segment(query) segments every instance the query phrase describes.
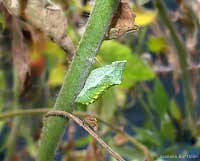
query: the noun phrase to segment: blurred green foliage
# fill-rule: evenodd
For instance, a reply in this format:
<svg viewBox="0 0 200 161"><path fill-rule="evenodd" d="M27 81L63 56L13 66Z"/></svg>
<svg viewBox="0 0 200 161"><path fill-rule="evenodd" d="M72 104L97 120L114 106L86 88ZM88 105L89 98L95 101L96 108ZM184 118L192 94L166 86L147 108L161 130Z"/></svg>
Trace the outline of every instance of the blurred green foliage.
<svg viewBox="0 0 200 161"><path fill-rule="evenodd" d="M177 83L180 78L178 74L180 69L173 69L174 64L178 63L173 55L168 61L169 53L167 49L171 49L174 51L175 46L169 39L171 35L167 34L166 27L158 20L159 12L155 9L148 10L142 5L148 3L150 0L141 0L131 6L136 15L136 24L141 26L144 36L140 32L121 37L117 40L108 40L104 41L97 56L95 65L92 68L102 67L115 61L128 60L123 73L123 79L121 85L113 87L105 92L96 102L86 107L76 108L75 112L79 112L94 113L104 121L112 126L121 129L147 148L155 160L162 161L166 160L159 157L162 155L175 154L194 154L194 151L199 154L200 140L198 128L196 134L193 134L191 127L186 126L187 123L183 105L182 105L186 98L182 97L183 93L173 93L173 96L169 96L168 92L173 89L166 88L166 82L163 84L159 77L163 79L174 78L167 83ZM43 107L49 107L53 105L60 88L63 82L65 73L68 70L67 53L57 44L47 37L45 42L40 40L40 44L45 49L40 51L31 50L32 46L29 52L30 56L30 62L37 66L32 66L30 70L41 70L40 75L33 75L31 81L33 88L28 91L26 96L19 97L19 104L21 109L31 108L35 109ZM13 77L12 68L11 41L9 28L6 24L4 15L0 14L0 111L2 115L5 110L9 112L12 107L13 97L12 89L13 85L12 81ZM23 120L22 124L19 130L20 141L24 141L25 145L19 153L26 152L32 159L36 157L38 143L42 122L42 117L36 116L25 116ZM66 31L76 46L78 46L78 42L86 24L80 25L87 18L82 16L91 11L92 3L88 3L84 5L78 1L71 0L68 2L70 7L65 12L69 22L68 27ZM110 146L129 161L139 161L144 160L144 153L137 145L130 141L119 146L113 138L117 133L116 129L108 127L105 123L99 122L99 127L98 132ZM187 19L187 11L179 9L183 16L174 21L173 25L178 28L177 32L179 35L186 34L184 38L184 44L189 50L191 60L197 59L199 50L198 41L195 34L199 32L198 28L191 30L184 26L185 19L189 22L193 20L192 18ZM88 135L72 138L73 146L72 151L77 154L83 152L84 156L77 157L77 161L82 159L83 160L87 151L85 147L93 141L92 137ZM0 121L0 159L6 149L6 138L9 132L4 132L4 128L8 128L12 127L12 121ZM71 145L69 140L64 139L60 147L63 156L70 147L65 145ZM167 65L166 68L171 70L167 73L160 68L158 74L154 70L154 66L158 67ZM44 61L44 66L38 66L41 60ZM138 53L132 49L142 48ZM144 55L148 55L148 60L144 59ZM197 89L194 85L194 95ZM193 85L193 81L194 77L190 77ZM197 106L199 100L197 94ZM178 3L174 2L178 5L184 5ZM171 60L175 61L173 65ZM159 32L155 32L159 28ZM176 97L180 97L178 101ZM112 157L108 157L112 161ZM192 46L193 42L196 45ZM106 156L105 152L102 153Z"/></svg>
<svg viewBox="0 0 200 161"><path fill-rule="evenodd" d="M149 51L153 52L157 54L158 54L165 50L167 46L166 40L164 38L160 37L150 37L147 44L149 49Z"/></svg>
<svg viewBox="0 0 200 161"><path fill-rule="evenodd" d="M120 86L124 88L128 88L133 86L136 83L140 81L150 80L156 77L154 73L150 68L149 66L145 64L144 60L143 60L137 55L133 54L130 48L129 47L118 42L113 40L109 40L111 41L105 41L102 46L99 53L100 61L102 61L103 64L108 64L114 61L119 60L127 60L127 64L123 73L123 82Z"/></svg>

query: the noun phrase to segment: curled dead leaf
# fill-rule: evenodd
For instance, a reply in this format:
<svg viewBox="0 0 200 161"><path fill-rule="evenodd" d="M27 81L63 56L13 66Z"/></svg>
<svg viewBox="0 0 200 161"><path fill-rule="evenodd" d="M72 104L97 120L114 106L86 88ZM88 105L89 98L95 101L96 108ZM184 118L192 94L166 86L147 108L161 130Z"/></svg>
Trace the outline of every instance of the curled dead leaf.
<svg viewBox="0 0 200 161"><path fill-rule="evenodd" d="M115 39L127 33L131 32L135 32L138 28L138 26L136 26L134 22L135 22L135 15L132 10L127 0L122 0L119 5L117 10L113 17L111 24L109 28L109 30L105 37L105 39Z"/></svg>
<svg viewBox="0 0 200 161"><path fill-rule="evenodd" d="M67 22L67 18L66 18L64 13L61 8L56 8L54 3L50 4L50 6L45 7L42 1L29 0L27 4L26 3L26 8L23 8L23 14L26 15L26 20L31 24L42 31L47 35L50 37L64 49L68 54L70 60L71 60L74 54L75 50L75 48L71 40L66 34ZM12 0L8 0L8 1L6 5L12 13L16 16L20 16L20 12L19 5L9 5L13 3L8 3Z"/></svg>
<svg viewBox="0 0 200 161"><path fill-rule="evenodd" d="M191 87L191 92L194 103L197 103L198 96L197 93L197 88L199 80L199 73L198 68L195 68L196 65L195 64L192 60L192 58L190 54L189 57L189 66L193 67L191 69L190 75Z"/></svg>
<svg viewBox="0 0 200 161"><path fill-rule="evenodd" d="M175 52L173 48L169 48L167 49L168 53L167 55L169 64L171 65L173 69L176 69L174 70L173 71L173 84L175 89L175 93L178 94L180 90L180 87L178 82L180 78L181 74L181 70L179 61L178 57Z"/></svg>
<svg viewBox="0 0 200 161"><path fill-rule="evenodd" d="M97 143L95 140L91 140L93 141L89 144L86 155L84 159L84 161L105 161L102 151L98 148Z"/></svg>
<svg viewBox="0 0 200 161"><path fill-rule="evenodd" d="M0 9L3 14L5 17L7 25L11 33L11 51L14 64L19 80L19 86L21 93L24 93L25 90L31 86L30 76L30 72L29 63L30 65L29 59L29 55L30 51L28 44L27 44L23 34L22 25L21 27L20 21L17 17L12 15L3 3L0 4Z"/></svg>
<svg viewBox="0 0 200 161"><path fill-rule="evenodd" d="M12 35L12 55L14 63L15 64L19 79L20 90L24 93L24 91L28 90L28 88L31 88L31 84L30 79L31 78L30 71L30 62L29 55L30 53L28 45L25 42L25 41L20 24L19 20L13 16L11 29Z"/></svg>
<svg viewBox="0 0 200 161"><path fill-rule="evenodd" d="M120 146L125 144L129 142L128 138L123 134L121 133L117 133L114 137L114 141L116 145Z"/></svg>
<svg viewBox="0 0 200 161"><path fill-rule="evenodd" d="M70 119L68 130L68 144L63 146L62 148L64 152L64 156L62 161L66 161L77 160L77 157L74 152L75 150L75 134L76 130L75 123L71 120Z"/></svg>
<svg viewBox="0 0 200 161"><path fill-rule="evenodd" d="M30 66L32 65L30 59L30 54L33 53L38 53L38 54L43 52L45 48L46 37L43 32L37 29L37 28L26 23L16 16L11 13L4 4L5 3L0 3L0 10L3 14L6 20L6 23L8 28L11 33L11 50L13 61L19 80L19 88L22 96L24 96L30 90L32 86L32 82L31 78L32 74L32 70ZM25 7L21 7L24 8L20 11L24 14Z"/></svg>
<svg viewBox="0 0 200 161"><path fill-rule="evenodd" d="M98 129L98 121L96 117L92 115L89 115L84 118L84 122L88 124L94 131L97 131Z"/></svg>

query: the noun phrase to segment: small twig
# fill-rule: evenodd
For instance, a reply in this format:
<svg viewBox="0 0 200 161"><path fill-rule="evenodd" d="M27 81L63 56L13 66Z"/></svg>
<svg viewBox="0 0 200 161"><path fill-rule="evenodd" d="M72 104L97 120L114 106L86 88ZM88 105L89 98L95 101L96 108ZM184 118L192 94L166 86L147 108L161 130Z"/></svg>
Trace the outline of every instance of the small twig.
<svg viewBox="0 0 200 161"><path fill-rule="evenodd" d="M125 137L134 145L135 145L135 147L143 152L145 157L148 158L148 161L152 161L153 159L153 158L150 153L147 147L138 141L132 136L131 136L125 132L121 129L116 127L117 126L114 126L103 120L99 117L95 115L95 116L97 119L97 120L101 122L107 126L111 129L122 134ZM77 114L80 115L86 115L86 114L78 112Z"/></svg>
<svg viewBox="0 0 200 161"><path fill-rule="evenodd" d="M73 112L73 114L78 116L81 117L85 117L89 115L94 115L94 116L97 120L105 125L111 129L124 135L136 148L142 151L143 151L144 155L152 158L152 157L147 147L138 141L132 136L129 135L121 129L116 127L113 125L103 120L98 116L94 114L90 114L85 112ZM0 115L0 121L10 118L18 116L24 116L31 115L44 114L50 111L52 109L50 108L39 108L35 109L26 109L18 110L11 112L5 112L1 114Z"/></svg>
<svg viewBox="0 0 200 161"><path fill-rule="evenodd" d="M116 152L108 145L95 133L92 129L81 120L79 118L72 114L64 111L54 110L55 111L51 111L46 114L45 117L55 116L59 116L65 118L69 118L73 120L75 122L81 127L85 129L88 133L102 145L113 157L119 161L126 161Z"/></svg>
<svg viewBox="0 0 200 161"><path fill-rule="evenodd" d="M163 65L159 66L157 65L153 67L153 71L157 73L168 73L174 71L172 70L176 70L171 66L170 65L168 66L161 66ZM198 65L193 65L189 67L188 66L188 70L199 70L200 68L200 64L196 64Z"/></svg>
<svg viewBox="0 0 200 161"><path fill-rule="evenodd" d="M17 116L21 116L32 115L42 114L46 113L52 109L49 108L41 108L37 109L21 109L10 112L4 112L0 114L0 121L10 118Z"/></svg>

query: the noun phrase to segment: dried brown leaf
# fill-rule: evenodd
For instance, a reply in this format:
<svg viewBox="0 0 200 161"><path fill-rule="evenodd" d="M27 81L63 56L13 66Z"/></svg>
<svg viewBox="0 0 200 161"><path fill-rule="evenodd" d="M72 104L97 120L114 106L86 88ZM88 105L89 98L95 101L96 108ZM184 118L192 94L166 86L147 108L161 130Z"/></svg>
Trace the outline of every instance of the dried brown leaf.
<svg viewBox="0 0 200 161"><path fill-rule="evenodd" d="M92 115L89 115L84 118L84 122L85 122L95 131L99 130L98 129L98 121L96 117Z"/></svg>
<svg viewBox="0 0 200 161"><path fill-rule="evenodd" d="M128 138L123 134L121 133L117 133L114 137L114 141L116 145L120 146L125 144L129 142Z"/></svg>
<svg viewBox="0 0 200 161"><path fill-rule="evenodd" d="M14 64L16 68L17 74L17 75L19 78L19 87L22 92L26 90L28 88L30 88L30 72L29 63L30 65L29 58L29 48L25 41L20 21L17 17L13 16L9 11L4 5L2 2L0 5L0 8L4 15L6 19L7 27L8 25L10 32L11 30L11 40L12 38L11 47L11 51Z"/></svg>
<svg viewBox="0 0 200 161"><path fill-rule="evenodd" d="M180 11L180 17L179 17L181 22L183 23L185 27L188 27L192 32L195 26L193 17L191 13L190 8L185 0L176 0L179 5Z"/></svg>
<svg viewBox="0 0 200 161"><path fill-rule="evenodd" d="M197 53L197 49L196 48L198 40L196 39L198 39L197 32L196 33L191 36L192 35L187 36L186 41L186 46L189 52L190 52L190 56L198 54Z"/></svg>
<svg viewBox="0 0 200 161"><path fill-rule="evenodd" d="M199 80L199 73L198 68L194 67L196 66L195 63L193 63L191 55L189 55L189 66L193 67L191 69L190 76L191 80L190 78L191 84L191 91L192 97L194 102L197 102L197 96L198 98L197 93L197 87Z"/></svg>
<svg viewBox="0 0 200 161"><path fill-rule="evenodd" d="M30 75L30 70L29 63L30 65L29 56L29 48L25 42L24 38L20 24L19 19L13 16L12 21L11 27L12 37L12 55L15 66L18 73L20 87L21 91L25 91L28 86L29 89Z"/></svg>
<svg viewBox="0 0 200 161"><path fill-rule="evenodd" d="M66 34L67 22L67 18L66 18L64 13L61 8L57 7L55 7L54 3L50 4L50 6L45 7L45 6L42 1L29 0L25 10L23 10L23 14L25 14L26 20L42 31L50 37L64 49L69 55L69 59L71 60L74 54L75 49L73 44L71 40ZM8 4L7 2L6 5L16 16L20 16L21 13L19 11L18 5L13 7L10 5L9 0L8 0Z"/></svg>
<svg viewBox="0 0 200 161"><path fill-rule="evenodd" d="M19 14L21 18L26 18L25 12L28 2L28 0L19 0L20 8L20 12L19 10L20 13Z"/></svg>
<svg viewBox="0 0 200 161"><path fill-rule="evenodd" d="M13 161L20 161L20 158L18 154L14 154L11 159Z"/></svg>
<svg viewBox="0 0 200 161"><path fill-rule="evenodd" d="M124 1L121 1L116 12L113 17L111 24L109 28L109 30L106 36L106 39L114 39L119 37L129 32L133 32L137 30L138 28L139 27L134 24L135 16L135 15L132 10L127 0L122 0Z"/></svg>
<svg viewBox="0 0 200 161"><path fill-rule="evenodd" d="M64 156L62 161L66 161L77 160L77 159L74 152L75 150L75 141L74 139L76 130L75 125L75 123L74 122L70 120L69 126L68 129L68 144L66 146L62 147L62 148L64 152Z"/></svg>
<svg viewBox="0 0 200 161"><path fill-rule="evenodd" d="M99 148L98 149L97 142L94 140L89 144L86 155L84 159L84 161L105 161L103 154Z"/></svg>
<svg viewBox="0 0 200 161"><path fill-rule="evenodd" d="M30 53L36 53L40 54L41 53L45 50L46 40L46 36L42 31L37 28L33 26L32 26L24 21L22 21L17 17L10 12L3 3L1 3L0 8L3 12L4 15L6 19L7 26L8 26L11 33L11 54L12 52L13 61L16 67L16 71L18 72L19 82L21 93L22 96L27 95L30 90L32 85L31 78L34 74L35 72L40 73L44 70L36 68L34 70L30 69L30 65L32 68L32 62L30 62ZM22 17L22 18L26 17L24 13L26 8L27 2L26 0L20 0L25 4L21 6L21 13L25 17ZM40 74L36 75L34 76L38 76Z"/></svg>
<svg viewBox="0 0 200 161"><path fill-rule="evenodd" d="M180 90L179 84L178 81L180 79L181 71L179 60L175 52L172 48L168 48L168 52L167 57L168 57L168 61L170 65L174 70L173 71L173 83L175 90L176 95Z"/></svg>
<svg viewBox="0 0 200 161"><path fill-rule="evenodd" d="M192 95L194 102L197 102L197 97L198 99L197 94L197 89L196 91L199 79L199 73L197 69L192 69L192 73L190 74L192 74L192 78L191 89Z"/></svg>

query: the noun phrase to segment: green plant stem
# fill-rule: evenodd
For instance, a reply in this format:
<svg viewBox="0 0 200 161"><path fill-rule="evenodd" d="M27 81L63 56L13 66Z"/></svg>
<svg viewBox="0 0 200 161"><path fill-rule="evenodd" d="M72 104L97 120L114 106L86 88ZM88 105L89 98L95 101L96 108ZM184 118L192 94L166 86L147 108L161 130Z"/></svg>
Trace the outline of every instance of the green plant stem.
<svg viewBox="0 0 200 161"><path fill-rule="evenodd" d="M54 110L61 110L69 112L73 111L74 101L84 84L86 80L91 68L93 64L97 53L104 38L104 34L108 31L108 28L111 22L111 18L119 3L119 0L96 0L95 5L92 12L88 22L86 30L81 40L75 56L69 68L69 70L65 77L63 85L55 103ZM64 131L64 129L68 120L63 119L58 117L48 117L44 124L37 161L54 161L54 154L59 140Z"/></svg>
<svg viewBox="0 0 200 161"><path fill-rule="evenodd" d="M142 28L139 32L139 36L138 45L135 51L136 54L141 55L142 53L143 45L146 34L148 30L148 26L147 28L146 26Z"/></svg>
<svg viewBox="0 0 200 161"><path fill-rule="evenodd" d="M152 127L154 131L157 131L157 129L154 122L153 115L150 109L150 107L148 107L148 106L142 98L142 96L138 96L138 99L141 105L141 106L145 111L147 115L148 119L151 123Z"/></svg>
<svg viewBox="0 0 200 161"><path fill-rule="evenodd" d="M6 149L6 155L4 161L11 161L15 150L16 148L16 142L18 134L20 123L20 118L15 118L13 121L12 127L9 135L7 139L6 147L7 151ZM14 81L13 86L13 109L17 110L16 109L18 108L19 100L19 87L18 76L16 68L16 67L14 64L13 71L13 83Z"/></svg>
<svg viewBox="0 0 200 161"><path fill-rule="evenodd" d="M167 14L167 10L166 8L163 0L155 0L154 2L159 11L159 14L163 21L163 22L168 29L169 29L171 36L172 39L175 45L180 64L182 71L183 85L185 97L185 106L188 123L188 127L189 126L193 128L194 131L195 129L194 125L196 117L195 112L194 102L190 88L189 72L187 70L188 66L187 61L188 52L186 48L178 35L174 27Z"/></svg>
<svg viewBox="0 0 200 161"><path fill-rule="evenodd" d="M17 116L21 116L34 115L47 113L47 112L52 109L49 108L38 108L40 109L36 108L38 109L26 109L16 110L9 112L5 112L0 114L0 121L10 118Z"/></svg>

